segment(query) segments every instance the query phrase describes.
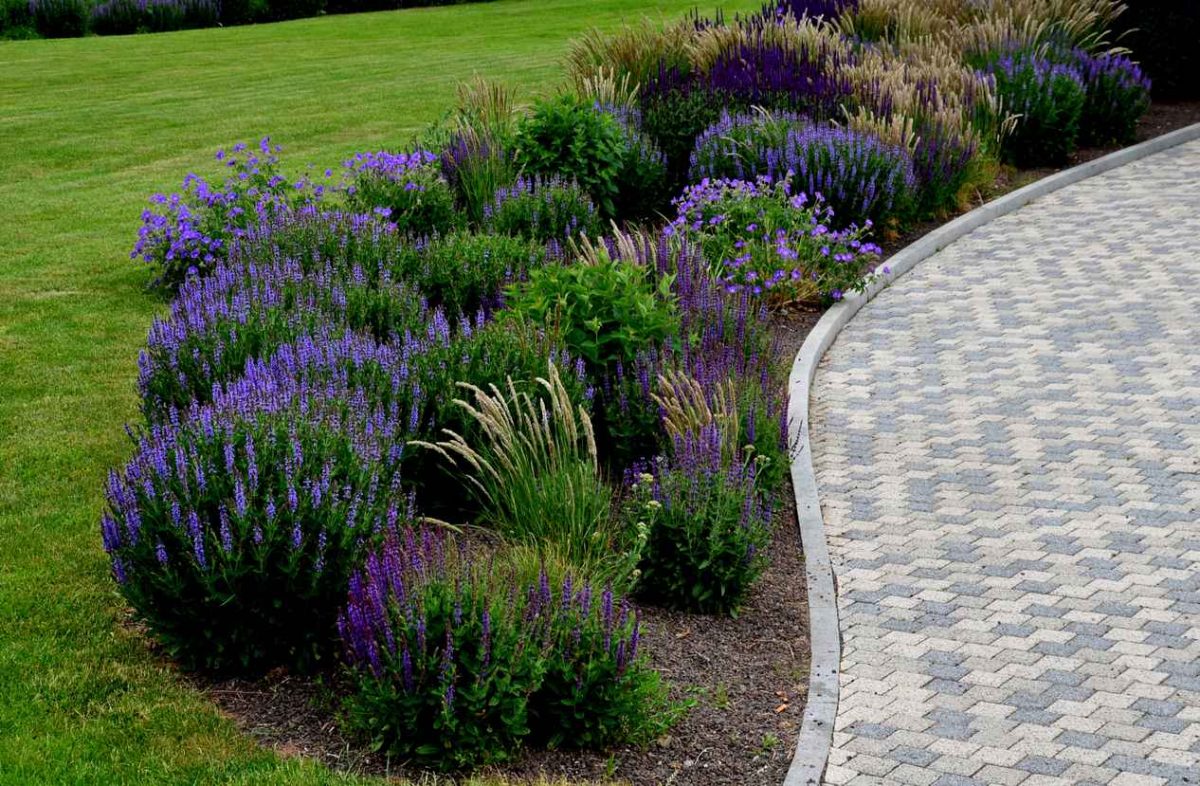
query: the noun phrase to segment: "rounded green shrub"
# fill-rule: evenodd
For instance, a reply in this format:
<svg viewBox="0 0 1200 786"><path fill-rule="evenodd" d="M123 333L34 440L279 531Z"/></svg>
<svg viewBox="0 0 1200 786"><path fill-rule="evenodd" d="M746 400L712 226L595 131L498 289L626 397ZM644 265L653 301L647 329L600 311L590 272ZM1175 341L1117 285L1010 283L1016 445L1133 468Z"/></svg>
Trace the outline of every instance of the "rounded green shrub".
<svg viewBox="0 0 1200 786"><path fill-rule="evenodd" d="M519 123L515 143L522 164L527 172L545 177L558 177L573 181L586 190L604 216L610 218L616 215L616 200L624 146L621 127L615 118L579 98L566 95L537 103L531 114Z"/></svg>

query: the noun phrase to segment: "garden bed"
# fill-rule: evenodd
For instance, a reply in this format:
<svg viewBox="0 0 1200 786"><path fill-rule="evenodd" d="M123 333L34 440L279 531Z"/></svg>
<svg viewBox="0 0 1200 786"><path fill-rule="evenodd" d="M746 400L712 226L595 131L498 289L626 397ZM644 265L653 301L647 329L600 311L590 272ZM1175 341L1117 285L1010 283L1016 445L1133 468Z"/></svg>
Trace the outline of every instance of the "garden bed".
<svg viewBox="0 0 1200 786"><path fill-rule="evenodd" d="M660 783L733 784L781 780L802 717L808 657L803 572L782 434L788 364L826 304L864 287L883 256L932 229L958 210L1101 151L1075 149L1076 139L1130 141L1147 106L1149 84L1131 60L1097 47L1116 7L1046 9L1031 0L1029 25L967 5L943 15L888 17L890 6L830 4L840 18L767 13L731 23L698 20L583 40L571 54L571 87L524 110L502 86L479 79L461 87L457 108L409 149L358 153L335 175L286 177L270 139L217 152L229 174L222 184L189 174L180 194L154 196L133 253L154 266L173 301L169 315L155 321L139 365L144 422L130 463L110 476L101 532L118 586L166 652L190 670L240 678L194 678L244 729L279 749L357 772L419 776L428 769ZM1145 115L1144 128L1162 131L1193 116L1187 108Z"/></svg>
<svg viewBox="0 0 1200 786"><path fill-rule="evenodd" d="M649 747L620 747L605 753L578 751L531 751L498 773L520 782L541 776L603 782L609 780L643 786L675 782L707 786L781 782L791 761L808 687L809 647L803 561L792 502L776 513L770 564L742 612L734 620L654 609L644 609L645 637L651 665L671 683L673 699L696 702L683 720L668 734ZM285 756L316 758L335 769L400 777L421 775L366 749L340 732L335 716L337 685L324 678L295 677L281 671L258 680L196 680L198 687L245 732ZM1138 124L1139 142L1200 122L1200 102L1154 103ZM792 306L772 314L772 329L783 357L793 357L822 312L813 307ZM995 198L1058 170L1005 170L985 198ZM880 242L886 258L953 218L927 222ZM1082 148L1071 155L1071 167L1120 148Z"/></svg>
<svg viewBox="0 0 1200 786"><path fill-rule="evenodd" d="M644 639L651 666L669 680L675 700L695 700L695 706L667 735L648 747L619 747L607 752L565 751L531 751L498 772L520 783L542 775L582 781L613 781L645 786L674 782L707 786L781 782L790 763L807 693L809 649L802 554L792 505L778 510L769 567L737 619L730 619L644 608ZM380 756L340 733L334 709L338 686L322 679L298 677L279 672L257 680L195 680L200 689L245 732L283 755L315 758L336 769L418 779L422 773ZM802 337L791 320L779 328L798 347Z"/></svg>

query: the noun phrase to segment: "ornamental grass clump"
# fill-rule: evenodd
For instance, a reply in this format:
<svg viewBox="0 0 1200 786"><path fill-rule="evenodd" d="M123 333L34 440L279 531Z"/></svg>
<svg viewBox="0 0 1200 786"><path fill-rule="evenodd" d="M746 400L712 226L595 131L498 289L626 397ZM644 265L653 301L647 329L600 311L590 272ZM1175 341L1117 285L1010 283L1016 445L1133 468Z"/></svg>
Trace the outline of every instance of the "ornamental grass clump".
<svg viewBox="0 0 1200 786"><path fill-rule="evenodd" d="M819 200L793 191L788 180L774 183L762 177L754 182L731 180L704 180L686 190L676 201L678 215L666 230L671 235L690 239L702 249L712 271L730 291L745 291L777 301L818 299L835 302L851 291L861 291L868 281L881 251L875 244L861 240L871 224L839 230L831 229L832 212Z"/></svg>
<svg viewBox="0 0 1200 786"><path fill-rule="evenodd" d="M495 193L492 203L484 208L482 226L488 232L524 238L545 243L554 242L561 244L580 235L597 236L601 233L602 223L594 202L585 189L573 182L554 177L544 179L521 176L511 187L502 188Z"/></svg>
<svg viewBox="0 0 1200 786"><path fill-rule="evenodd" d="M228 151L220 150L215 155L230 171L223 184L215 185L192 173L185 177L182 193L158 194L151 197L152 207L142 213L143 224L131 254L132 259L141 259L156 269L155 286L174 292L191 276L204 276L226 258L234 241L252 227L272 221L291 210L320 201L325 188L304 178L293 182L281 175L278 168L280 147L264 137L255 151L241 142Z"/></svg>
<svg viewBox="0 0 1200 786"><path fill-rule="evenodd" d="M385 151L360 153L344 162L343 189L348 203L352 210L363 213L378 211L394 223L401 234L423 236L448 232L461 224L461 217L455 206L454 193L442 175L438 155L425 150L416 150L410 153L393 153Z"/></svg>
<svg viewBox="0 0 1200 786"><path fill-rule="evenodd" d="M458 202L470 223L477 225L484 220L486 210L491 204L497 192L514 184L518 179L520 170L513 154L504 140L496 138L493 134L467 125L454 131L440 157L443 175L456 194Z"/></svg>
<svg viewBox="0 0 1200 786"><path fill-rule="evenodd" d="M644 471L633 473L625 513L629 525L644 528L649 534L640 565L639 595L656 604L706 613L735 615L766 566L765 548L770 540L770 495L762 495L757 488L758 464L754 456L726 443L730 433L717 421L693 430L673 433L671 455L659 458Z"/></svg>
<svg viewBox="0 0 1200 786"><path fill-rule="evenodd" d="M1034 53L1019 51L1001 56L989 68L996 81L996 92L1006 109L1017 116L1015 128L1003 141L1001 150L1004 157L1021 168L1064 164L1076 148L1086 96L1084 83L1078 70L1070 66L1053 62Z"/></svg>
<svg viewBox="0 0 1200 786"><path fill-rule="evenodd" d="M408 530L390 538L367 558L363 569L352 577L346 607L338 622L353 690L343 704L348 725L388 754L447 771L508 760L522 744L598 746L620 742L641 743L662 732L674 717L656 672L647 667L641 652L638 613L611 591L568 577L552 585L545 571L531 584L486 555L475 554L437 532Z"/></svg>
<svg viewBox="0 0 1200 786"><path fill-rule="evenodd" d="M611 492L601 477L591 419L585 408L572 401L555 365L550 363L548 377L535 380L543 390L539 399L517 390L510 379L504 392L494 384L486 391L472 385L461 385L470 399L457 401L475 423L475 439L469 440L456 433L447 433L448 439L435 443L416 443L434 451L465 475L481 507L480 523L494 528L511 541L536 547L543 545L570 560L584 575L626 586L637 562L636 543L614 525L611 507Z"/></svg>
<svg viewBox="0 0 1200 786"><path fill-rule="evenodd" d="M815 125L795 115L760 115L725 116L699 137L692 159L691 180L697 182L704 178L750 180L763 176L774 181L789 179L796 190L821 197L840 224L901 220L911 212L918 190L911 156L903 146L886 143L875 135L850 129Z"/></svg>
<svg viewBox="0 0 1200 786"><path fill-rule="evenodd" d="M729 27L713 26L698 33L696 44L698 70L706 90L726 99L726 105L748 110L753 107L801 113L818 120L835 119L841 114L842 106L852 97L852 85L843 73L842 65L848 57L848 48L839 38L814 20L785 17L779 20L752 19Z"/></svg>
<svg viewBox="0 0 1200 786"><path fill-rule="evenodd" d="M306 671L326 661L336 638L334 625L350 573L361 561L363 549L393 522L407 503L398 491L408 412L374 403L353 386L354 374L331 375L320 385L278 363L219 391L213 404L192 408L188 415L137 433L135 453L122 472L110 474L101 531L119 590L168 653L188 668L253 673L280 666ZM315 347L303 365L345 361L354 366L385 365L386 348L358 343L341 356Z"/></svg>

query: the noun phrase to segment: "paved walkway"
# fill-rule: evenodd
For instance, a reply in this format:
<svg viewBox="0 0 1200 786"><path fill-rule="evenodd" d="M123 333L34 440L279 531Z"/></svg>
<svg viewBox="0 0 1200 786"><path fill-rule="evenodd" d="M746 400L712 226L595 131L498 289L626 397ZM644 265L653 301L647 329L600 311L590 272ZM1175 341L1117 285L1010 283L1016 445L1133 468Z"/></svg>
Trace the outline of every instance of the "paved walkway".
<svg viewBox="0 0 1200 786"><path fill-rule="evenodd" d="M837 581L844 650L840 705L826 781L832 784L1173 784L1200 784L1200 141L1181 146L1060 191L963 238L913 270L861 311L829 350L815 381L812 415L813 455Z"/></svg>

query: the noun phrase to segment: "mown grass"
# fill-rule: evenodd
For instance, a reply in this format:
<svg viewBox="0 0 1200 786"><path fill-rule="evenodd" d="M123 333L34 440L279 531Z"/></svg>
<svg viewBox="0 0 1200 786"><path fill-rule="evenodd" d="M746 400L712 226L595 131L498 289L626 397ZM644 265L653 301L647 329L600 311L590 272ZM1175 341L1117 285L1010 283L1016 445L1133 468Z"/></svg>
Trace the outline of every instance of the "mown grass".
<svg viewBox="0 0 1200 786"><path fill-rule="evenodd" d="M642 13L679 15L694 0L507 0L495 3L314 19L284 24L146 36L0 43L0 629L0 784L352 783L357 780L259 750L121 625L122 607L109 579L97 532L103 478L131 449L121 427L136 418L135 361L151 318L164 304L144 291L151 274L128 260L129 247L148 193L174 188L185 171L214 172L213 149L266 134L285 146L285 164L333 166L351 151L401 143L450 106L455 83L479 71L535 93L553 90L568 40L591 25L610 27ZM756 3L737 0L727 10L746 10Z"/></svg>

